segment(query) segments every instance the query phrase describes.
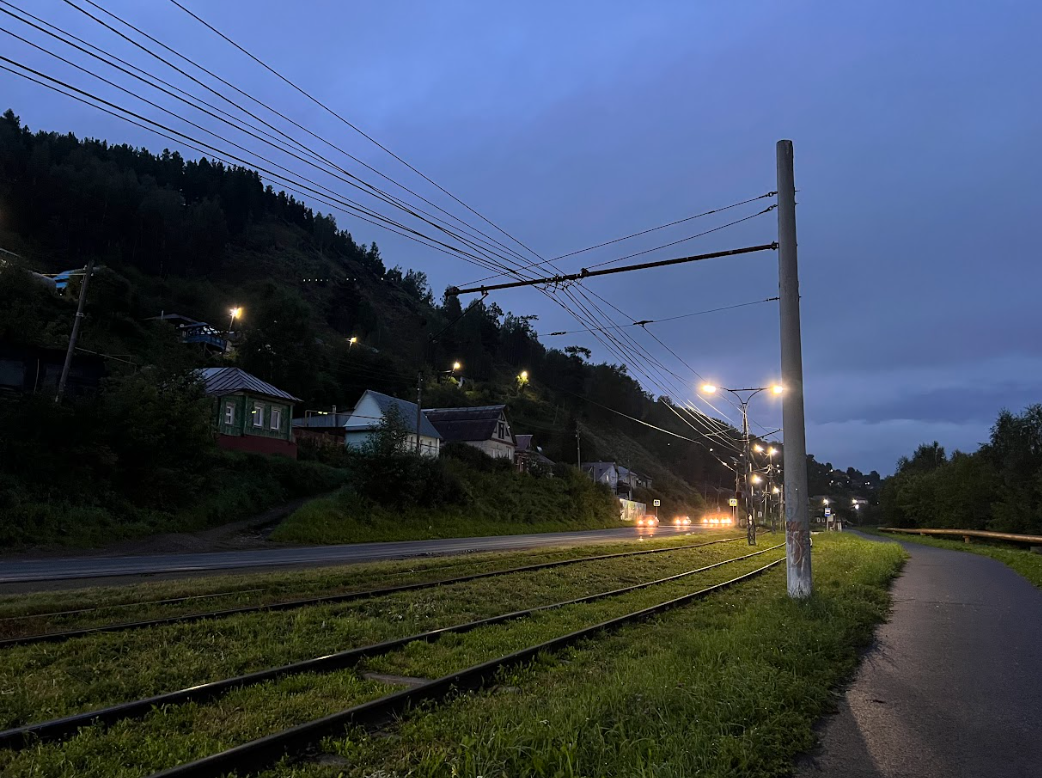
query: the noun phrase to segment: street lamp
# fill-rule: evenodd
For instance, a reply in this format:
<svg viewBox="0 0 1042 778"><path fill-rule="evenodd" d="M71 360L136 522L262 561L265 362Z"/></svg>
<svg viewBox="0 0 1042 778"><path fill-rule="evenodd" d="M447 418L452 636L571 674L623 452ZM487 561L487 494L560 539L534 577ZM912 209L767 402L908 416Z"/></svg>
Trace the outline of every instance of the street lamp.
<svg viewBox="0 0 1042 778"><path fill-rule="evenodd" d="M229 332L231 332L235 320L241 317L242 312L242 308L237 306L230 309L230 315Z"/></svg>
<svg viewBox="0 0 1042 778"><path fill-rule="evenodd" d="M714 394L720 391L728 392L738 399L743 424L742 435L743 444L741 469L736 471L736 491L740 490L740 479L745 478L746 511L748 517L748 541L750 545L755 545L755 523L752 517L749 490L748 486L752 467L748 418L748 405L752 398L758 394L768 390L775 395L780 395L784 390L780 384L774 384L768 387L733 388L721 387L707 382L702 384L701 391L706 394ZM763 450L758 445L757 451Z"/></svg>
<svg viewBox="0 0 1042 778"><path fill-rule="evenodd" d="M353 336L348 339L349 347L349 349L358 342L358 338L357 336Z"/></svg>
<svg viewBox="0 0 1042 778"><path fill-rule="evenodd" d="M455 361L452 366L452 371L457 371L461 370L462 366L461 362L457 361Z"/></svg>

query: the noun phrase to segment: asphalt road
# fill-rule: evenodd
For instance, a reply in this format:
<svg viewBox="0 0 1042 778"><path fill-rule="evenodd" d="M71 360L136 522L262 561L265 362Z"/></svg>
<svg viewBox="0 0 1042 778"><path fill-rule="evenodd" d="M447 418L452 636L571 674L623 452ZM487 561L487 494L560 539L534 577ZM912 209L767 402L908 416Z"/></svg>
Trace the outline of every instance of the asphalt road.
<svg viewBox="0 0 1042 778"><path fill-rule="evenodd" d="M893 588L894 606L892 617L878 632L876 643L865 657L835 716L828 719L822 734L822 747L798 766L797 777L892 778L1037 778L1042 775L1042 591L996 560L972 554L902 542L912 557Z"/></svg>
<svg viewBox="0 0 1042 778"><path fill-rule="evenodd" d="M134 556L99 556L0 561L0 585L7 587L17 585L19 590L26 591L26 584L50 582L91 583L101 579L114 579L105 583L119 583L121 578L202 574L210 572L287 567L313 567L425 556L460 554L481 551L502 551L554 546L580 546L653 536L659 537L680 534L681 530L670 527L658 527L654 531L625 527L616 529L485 537L284 548L240 551ZM704 531L700 528L688 528L683 532Z"/></svg>

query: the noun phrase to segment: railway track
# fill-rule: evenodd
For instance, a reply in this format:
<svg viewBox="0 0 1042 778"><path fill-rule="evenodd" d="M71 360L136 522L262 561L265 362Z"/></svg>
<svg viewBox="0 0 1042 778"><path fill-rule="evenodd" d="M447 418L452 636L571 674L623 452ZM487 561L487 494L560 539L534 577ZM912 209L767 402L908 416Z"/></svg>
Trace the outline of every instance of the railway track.
<svg viewBox="0 0 1042 778"><path fill-rule="evenodd" d="M450 674L408 689L390 694L237 746L201 759L154 773L150 778L216 778L234 770L239 775L264 769L285 756L297 756L313 748L324 738L341 734L349 726L376 728L420 703L443 700L460 691L479 689L497 676L500 671L533 659L542 653L557 651L621 626L649 618L749 580L768 571L785 561L780 559L737 577L667 601L601 622Z"/></svg>
<svg viewBox="0 0 1042 778"><path fill-rule="evenodd" d="M487 578L618 558L665 553L737 541L742 538L725 538L703 543L574 558L464 575L446 579L417 582L367 590L211 611L152 619L8 638L0 641L0 650L14 646L61 642L80 637L213 619L255 613L283 611L315 605L334 604L473 581Z"/></svg>
<svg viewBox="0 0 1042 778"><path fill-rule="evenodd" d="M737 562L743 561L781 548L784 543L747 554L654 580L551 604L506 613L293 663L248 674L224 679L96 710L29 725L0 732L0 747L18 749L43 741L57 740L75 735L80 728L97 724L110 725L125 719L141 718L157 707L212 700L234 689L255 685L296 674L333 672L350 667L365 659L386 654L418 641L432 642L447 634L468 632L481 627L489 626L527 617L537 613L600 600L675 581Z"/></svg>

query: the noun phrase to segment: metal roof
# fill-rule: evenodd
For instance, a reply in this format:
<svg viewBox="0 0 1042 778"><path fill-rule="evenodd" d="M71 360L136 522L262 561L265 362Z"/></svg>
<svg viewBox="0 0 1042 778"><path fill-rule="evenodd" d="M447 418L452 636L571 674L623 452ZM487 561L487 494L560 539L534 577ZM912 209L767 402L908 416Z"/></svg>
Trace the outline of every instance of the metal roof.
<svg viewBox="0 0 1042 778"><path fill-rule="evenodd" d="M355 407L357 409L367 395L373 398L380 409L382 414L386 414L391 407L397 407L403 418L409 432L416 433L417 404L371 390L366 391ZM420 417L420 435L438 439L443 438L437 429L423 412ZM374 428L378 425L374 423L368 428Z"/></svg>
<svg viewBox="0 0 1042 778"><path fill-rule="evenodd" d="M430 421L438 430L445 442L464 441L482 441L491 439L497 427L498 422L505 410L505 405L490 405L488 406L425 409L424 413Z"/></svg>
<svg viewBox="0 0 1042 778"><path fill-rule="evenodd" d="M242 391L292 402L300 402L300 399L236 367L207 367L196 371L202 380L207 395L218 396Z"/></svg>

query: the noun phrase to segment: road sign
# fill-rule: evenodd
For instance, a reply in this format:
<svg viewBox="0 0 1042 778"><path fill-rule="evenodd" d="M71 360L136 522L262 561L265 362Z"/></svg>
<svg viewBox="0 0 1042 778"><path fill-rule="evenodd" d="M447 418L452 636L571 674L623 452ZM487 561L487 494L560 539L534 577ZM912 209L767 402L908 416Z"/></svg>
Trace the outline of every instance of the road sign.
<svg viewBox="0 0 1042 778"><path fill-rule="evenodd" d="M831 508L826 507L824 510L824 515L827 516L831 516Z"/></svg>
<svg viewBox="0 0 1042 778"><path fill-rule="evenodd" d="M661 503L660 499L654 499L653 502L653 507L660 507Z"/></svg>
<svg viewBox="0 0 1042 778"><path fill-rule="evenodd" d="M728 501L729 506L732 507L736 507L738 506L738 502L737 498L730 498Z"/></svg>

